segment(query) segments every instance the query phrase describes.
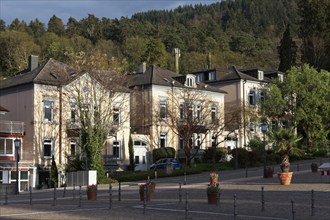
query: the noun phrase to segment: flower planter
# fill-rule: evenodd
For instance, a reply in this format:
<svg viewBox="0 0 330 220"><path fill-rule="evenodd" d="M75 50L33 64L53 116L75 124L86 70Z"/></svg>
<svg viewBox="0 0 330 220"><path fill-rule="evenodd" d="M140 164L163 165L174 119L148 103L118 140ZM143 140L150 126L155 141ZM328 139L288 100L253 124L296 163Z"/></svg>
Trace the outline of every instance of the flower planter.
<svg viewBox="0 0 330 220"><path fill-rule="evenodd" d="M147 195L146 200L146 201L150 201L152 193L152 192L149 191L145 194ZM144 201L145 193L146 192L139 192L140 196L140 201Z"/></svg>
<svg viewBox="0 0 330 220"><path fill-rule="evenodd" d="M208 204L218 204L218 200L217 195L219 193L208 193L207 196L208 200Z"/></svg>
<svg viewBox="0 0 330 220"><path fill-rule="evenodd" d="M92 192L87 192L87 199L90 200L96 200L97 196L97 192L95 191L90 191Z"/></svg>
<svg viewBox="0 0 330 220"><path fill-rule="evenodd" d="M294 172L289 172L285 173L278 173L278 177L280 181L281 185L290 185L293 173Z"/></svg>

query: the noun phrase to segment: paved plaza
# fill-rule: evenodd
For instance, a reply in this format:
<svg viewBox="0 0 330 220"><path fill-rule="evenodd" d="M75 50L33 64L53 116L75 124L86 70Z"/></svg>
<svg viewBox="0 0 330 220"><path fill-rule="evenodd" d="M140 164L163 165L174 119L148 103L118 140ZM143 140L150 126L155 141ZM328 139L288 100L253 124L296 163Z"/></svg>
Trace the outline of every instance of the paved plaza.
<svg viewBox="0 0 330 220"><path fill-rule="evenodd" d="M56 189L56 199L54 200L54 189L40 190L33 190L31 199L29 192L24 192L19 195L8 195L7 201L1 194L0 219L95 219L225 219L266 219L270 220L299 219L312 219L325 220L330 219L330 176L321 176L320 172L312 173L310 169L311 160L293 163L291 169L294 173L291 185L287 186L280 185L276 175L272 178L262 178L263 171L262 167L229 171L219 171L219 178L221 190L219 205L207 205L206 187L209 180L209 172L181 177L160 178L156 180L156 190L153 194L150 202L140 202L138 186L142 181L122 183L119 197L119 184L112 184L111 197L110 196L109 185L99 185L97 201L87 201L85 187L82 188L80 197L78 187L66 189L65 194L63 188ZM275 167L275 173L279 169Z"/></svg>

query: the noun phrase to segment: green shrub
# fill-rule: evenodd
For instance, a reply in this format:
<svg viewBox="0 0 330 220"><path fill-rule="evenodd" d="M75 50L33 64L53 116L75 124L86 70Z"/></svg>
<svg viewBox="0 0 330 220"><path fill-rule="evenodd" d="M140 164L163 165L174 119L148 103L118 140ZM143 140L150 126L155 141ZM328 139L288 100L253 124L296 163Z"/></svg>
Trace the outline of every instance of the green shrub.
<svg viewBox="0 0 330 220"><path fill-rule="evenodd" d="M233 161L232 159L231 161L234 166L236 159L236 151L237 149L237 154L238 168L243 168L247 166L248 166L249 162L249 158L248 151L246 149L242 148L239 148L231 150L231 153L233 157Z"/></svg>
<svg viewBox="0 0 330 220"><path fill-rule="evenodd" d="M58 171L57 166L55 161L54 156L52 156L52 160L50 172L50 184L51 188L54 188L55 184L59 183L58 182Z"/></svg>
<svg viewBox="0 0 330 220"><path fill-rule="evenodd" d="M210 147L206 149L205 149L202 157L202 161L205 163L209 163L213 162L213 157L215 156L215 162L219 162L221 158L223 153L222 152L219 148L216 148L215 151L215 155L214 153L214 148Z"/></svg>
<svg viewBox="0 0 330 220"><path fill-rule="evenodd" d="M156 161L163 158L175 158L175 149L171 147L164 147L162 148L158 148L153 150L153 161Z"/></svg>

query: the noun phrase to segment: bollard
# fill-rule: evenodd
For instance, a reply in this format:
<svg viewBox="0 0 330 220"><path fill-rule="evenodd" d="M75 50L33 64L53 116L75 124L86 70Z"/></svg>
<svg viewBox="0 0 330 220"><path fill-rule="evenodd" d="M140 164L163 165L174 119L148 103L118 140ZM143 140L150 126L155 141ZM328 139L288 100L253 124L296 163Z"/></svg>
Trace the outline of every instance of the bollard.
<svg viewBox="0 0 330 220"><path fill-rule="evenodd" d="M154 172L155 180L157 180L157 172L156 168Z"/></svg>
<svg viewBox="0 0 330 220"><path fill-rule="evenodd" d="M314 216L314 208L315 210L314 201L314 190L312 190L311 193L311 216Z"/></svg>
<svg viewBox="0 0 330 220"><path fill-rule="evenodd" d="M245 174L245 178L249 177L248 176L248 170L246 165Z"/></svg>
<svg viewBox="0 0 330 220"><path fill-rule="evenodd" d="M73 184L73 200L75 200L75 184Z"/></svg>
<svg viewBox="0 0 330 220"><path fill-rule="evenodd" d="M150 176L147 177L147 182L150 182Z"/></svg>
<svg viewBox="0 0 330 220"><path fill-rule="evenodd" d="M183 185L186 185L186 172L184 172L184 181Z"/></svg>
<svg viewBox="0 0 330 220"><path fill-rule="evenodd" d="M291 200L292 208L292 220L296 219L295 218L295 213L294 206L294 202L295 201Z"/></svg>
<svg viewBox="0 0 330 220"><path fill-rule="evenodd" d="M81 207L82 196L81 193L81 186L79 186L79 196L78 203L78 207Z"/></svg>
<svg viewBox="0 0 330 220"><path fill-rule="evenodd" d="M236 194L234 194L234 220L236 220L237 216L237 212L236 201Z"/></svg>
<svg viewBox="0 0 330 220"><path fill-rule="evenodd" d="M66 195L66 186L64 186L63 193L63 199Z"/></svg>
<svg viewBox="0 0 330 220"><path fill-rule="evenodd" d="M5 190L5 200L4 205L7 205L8 203L8 187L6 187Z"/></svg>
<svg viewBox="0 0 330 220"><path fill-rule="evenodd" d="M112 186L110 181L109 186L109 211L111 209L112 205Z"/></svg>
<svg viewBox="0 0 330 220"><path fill-rule="evenodd" d="M33 187L29 186L29 190L30 200L30 205L32 205L32 188Z"/></svg>
<svg viewBox="0 0 330 220"><path fill-rule="evenodd" d="M146 207L147 193L146 188L145 186L143 190L144 190L143 194L144 192L143 206L143 213L144 215L146 211Z"/></svg>
<svg viewBox="0 0 330 220"><path fill-rule="evenodd" d="M185 207L185 219L188 219L188 192L186 192L186 196L185 200L186 198Z"/></svg>
<svg viewBox="0 0 330 220"><path fill-rule="evenodd" d="M118 196L118 201L121 201L121 182L119 182Z"/></svg>
<svg viewBox="0 0 330 220"><path fill-rule="evenodd" d="M264 188L262 185L261 190L261 203L262 207L261 210L264 211L265 210L265 206L264 193Z"/></svg>
<svg viewBox="0 0 330 220"><path fill-rule="evenodd" d="M54 184L54 191L53 202L53 206L56 206L56 184Z"/></svg>
<svg viewBox="0 0 330 220"><path fill-rule="evenodd" d="M181 184L180 182L179 185L179 201L180 205L182 201L182 196L181 191L182 193L181 187L182 189Z"/></svg>
<svg viewBox="0 0 330 220"><path fill-rule="evenodd" d="M297 163L297 172L299 172L299 163Z"/></svg>
<svg viewBox="0 0 330 220"><path fill-rule="evenodd" d="M220 190L217 194L217 203L216 204L217 206L220 205L220 197L221 193Z"/></svg>

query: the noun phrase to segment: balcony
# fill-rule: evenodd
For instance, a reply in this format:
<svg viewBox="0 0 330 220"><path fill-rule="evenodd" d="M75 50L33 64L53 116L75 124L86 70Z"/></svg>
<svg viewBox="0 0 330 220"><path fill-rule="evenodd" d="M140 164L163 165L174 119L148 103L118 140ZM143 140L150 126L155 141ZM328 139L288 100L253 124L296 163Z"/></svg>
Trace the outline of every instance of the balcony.
<svg viewBox="0 0 330 220"><path fill-rule="evenodd" d="M66 123L66 130L68 137L79 137L81 127L79 123L78 122L74 122L70 120L69 119Z"/></svg>
<svg viewBox="0 0 330 220"><path fill-rule="evenodd" d="M0 121L0 133L3 134L13 135L14 134L20 135L24 135L24 122L12 121Z"/></svg>

